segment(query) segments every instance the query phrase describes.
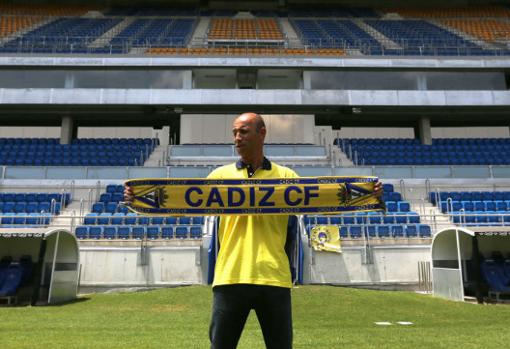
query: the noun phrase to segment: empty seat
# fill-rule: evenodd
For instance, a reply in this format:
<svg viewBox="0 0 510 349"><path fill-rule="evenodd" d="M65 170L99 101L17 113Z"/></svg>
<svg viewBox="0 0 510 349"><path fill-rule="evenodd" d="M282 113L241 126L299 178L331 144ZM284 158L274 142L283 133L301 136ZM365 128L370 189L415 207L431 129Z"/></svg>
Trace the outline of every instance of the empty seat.
<svg viewBox="0 0 510 349"><path fill-rule="evenodd" d="M78 239L87 239L88 237L88 235L89 227L85 226L77 226L75 230L75 234Z"/></svg>
<svg viewBox="0 0 510 349"><path fill-rule="evenodd" d="M177 226L175 230L175 237L181 239L188 238L188 227L181 226Z"/></svg>
<svg viewBox="0 0 510 349"><path fill-rule="evenodd" d="M160 228L159 226L148 226L147 229L147 238L153 240L159 238Z"/></svg>
<svg viewBox="0 0 510 349"><path fill-rule="evenodd" d="M200 226L192 226L190 229L190 237L196 239L201 238L202 236L202 227Z"/></svg>
<svg viewBox="0 0 510 349"><path fill-rule="evenodd" d="M131 227L127 226L119 226L117 229L117 237L120 239L129 239L130 237L131 231Z"/></svg>
<svg viewBox="0 0 510 349"><path fill-rule="evenodd" d="M173 234L173 227L171 226L163 226L161 230L161 237L164 239L171 239L174 237Z"/></svg>
<svg viewBox="0 0 510 349"><path fill-rule="evenodd" d="M115 226L106 226L103 231L103 235L105 239L115 239L116 237L117 231L117 227Z"/></svg>
<svg viewBox="0 0 510 349"><path fill-rule="evenodd" d="M144 226L135 226L133 227L131 232L132 238L140 240L144 238L146 234L146 230Z"/></svg>
<svg viewBox="0 0 510 349"><path fill-rule="evenodd" d="M88 237L91 239L101 239L102 237L103 231L103 227L99 226L90 226L89 229Z"/></svg>

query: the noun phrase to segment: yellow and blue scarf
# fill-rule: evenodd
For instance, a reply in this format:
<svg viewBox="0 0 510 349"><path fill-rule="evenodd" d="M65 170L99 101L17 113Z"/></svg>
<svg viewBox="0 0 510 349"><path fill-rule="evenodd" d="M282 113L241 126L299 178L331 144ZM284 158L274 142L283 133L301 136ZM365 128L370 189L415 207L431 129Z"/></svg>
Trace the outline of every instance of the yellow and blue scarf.
<svg viewBox="0 0 510 349"><path fill-rule="evenodd" d="M328 214L358 211L369 211L384 210L384 203L381 198L375 195L374 187L378 180L376 177L338 177L330 176L324 177L282 178L268 179L138 179L129 180L125 183L132 189L134 196L133 201L126 204L131 210L140 214L185 216L222 215L234 215L281 214L287 215L312 214Z"/></svg>

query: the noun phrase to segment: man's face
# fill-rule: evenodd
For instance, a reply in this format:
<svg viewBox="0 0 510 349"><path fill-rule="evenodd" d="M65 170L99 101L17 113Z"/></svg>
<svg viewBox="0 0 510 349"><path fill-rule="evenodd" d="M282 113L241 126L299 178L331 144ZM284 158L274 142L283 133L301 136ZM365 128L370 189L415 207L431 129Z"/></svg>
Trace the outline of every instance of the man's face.
<svg viewBox="0 0 510 349"><path fill-rule="evenodd" d="M255 154L261 150L263 146L265 132L265 128L260 129L257 133L255 118L243 115L237 118L236 118L233 124L233 129L234 143L238 154L242 157L249 157Z"/></svg>

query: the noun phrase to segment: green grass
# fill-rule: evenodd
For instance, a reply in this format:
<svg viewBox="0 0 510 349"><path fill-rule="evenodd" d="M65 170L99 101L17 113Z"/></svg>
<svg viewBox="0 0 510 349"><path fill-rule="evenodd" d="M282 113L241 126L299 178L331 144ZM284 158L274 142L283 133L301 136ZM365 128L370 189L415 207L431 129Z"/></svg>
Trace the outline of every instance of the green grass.
<svg viewBox="0 0 510 349"><path fill-rule="evenodd" d="M325 286L301 286L293 290L294 348L463 348L504 348L510 345L510 305L480 305L452 302L407 292L384 292ZM38 307L0 307L0 348L124 348L208 348L208 327L211 304L211 288L203 286L193 286L134 293L110 294L100 294L83 297L80 301L60 306ZM251 349L264 348L262 336L254 313L252 311L238 348ZM412 321L413 325L376 326L376 321Z"/></svg>

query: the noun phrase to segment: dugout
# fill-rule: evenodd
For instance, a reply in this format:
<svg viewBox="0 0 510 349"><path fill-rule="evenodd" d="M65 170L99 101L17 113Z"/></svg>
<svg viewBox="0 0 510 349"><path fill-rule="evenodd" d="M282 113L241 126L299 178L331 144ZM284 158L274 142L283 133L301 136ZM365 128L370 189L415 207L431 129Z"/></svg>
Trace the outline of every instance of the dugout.
<svg viewBox="0 0 510 349"><path fill-rule="evenodd" d="M16 290L14 294L10 292L10 296L4 294L3 298L7 299L9 304L15 302L42 305L60 303L70 301L76 298L78 285L79 271L79 247L75 236L65 229L33 229L0 229L0 257L4 261L3 270L7 268L5 261L10 262L11 282L18 285L10 288ZM25 260L23 268L18 268L17 263L22 264ZM24 269L19 271L20 275L16 275L18 269ZM5 289L5 279L2 283ZM17 277L23 279L17 281Z"/></svg>
<svg viewBox="0 0 510 349"><path fill-rule="evenodd" d="M492 258L496 253L502 256L510 257L510 229L506 227L450 227L437 232L433 238L431 250L433 291L433 295L463 302L468 297L475 297L480 304L483 300L484 295L489 290L480 267L484 260Z"/></svg>

